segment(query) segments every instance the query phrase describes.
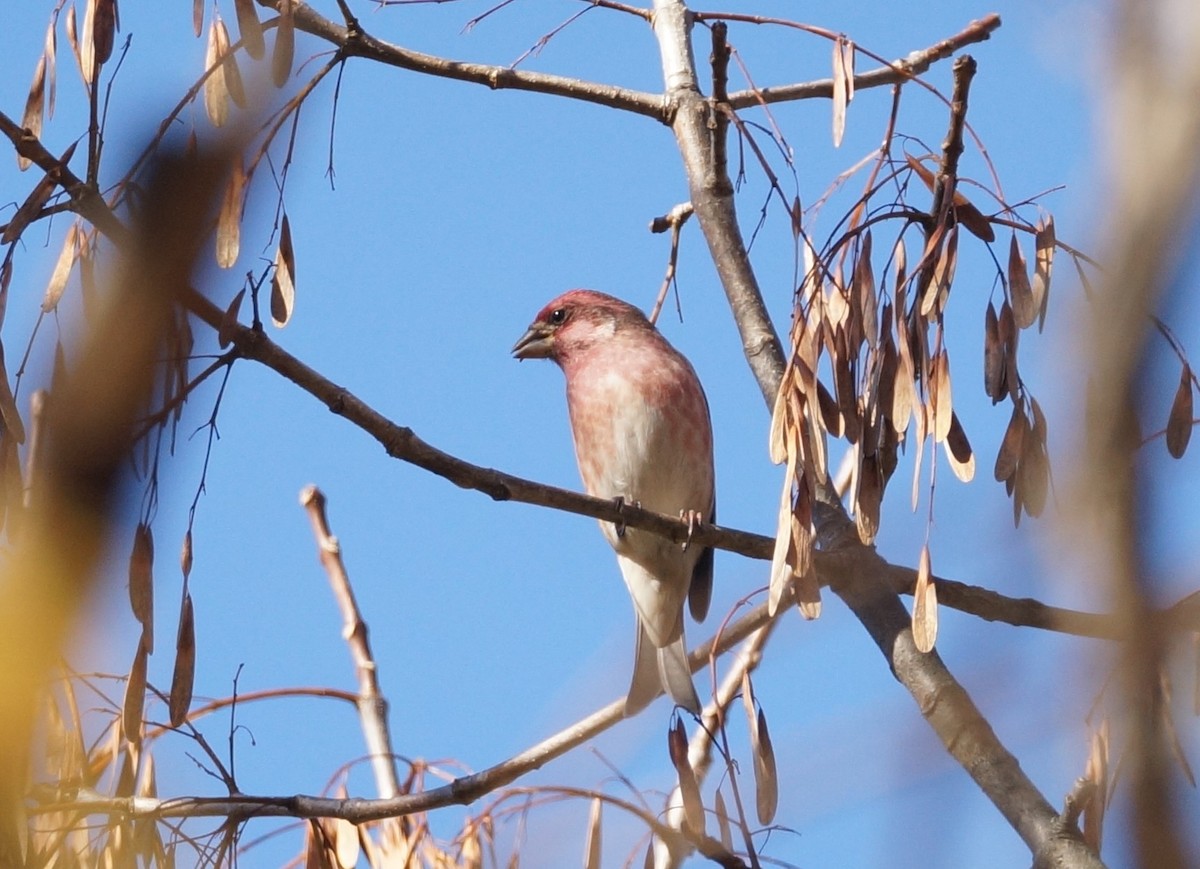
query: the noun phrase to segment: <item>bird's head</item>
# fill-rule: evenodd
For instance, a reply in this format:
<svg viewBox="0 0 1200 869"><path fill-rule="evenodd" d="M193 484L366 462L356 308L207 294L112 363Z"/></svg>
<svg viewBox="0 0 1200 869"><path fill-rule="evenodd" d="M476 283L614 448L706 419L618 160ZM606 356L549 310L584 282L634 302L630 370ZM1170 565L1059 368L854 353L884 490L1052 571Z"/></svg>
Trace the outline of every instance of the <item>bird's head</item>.
<svg viewBox="0 0 1200 869"><path fill-rule="evenodd" d="M537 358L549 358L560 364L596 343L612 336L621 328L654 329L640 310L614 297L591 290L576 289L563 294L544 307L512 349L513 356L519 360Z"/></svg>

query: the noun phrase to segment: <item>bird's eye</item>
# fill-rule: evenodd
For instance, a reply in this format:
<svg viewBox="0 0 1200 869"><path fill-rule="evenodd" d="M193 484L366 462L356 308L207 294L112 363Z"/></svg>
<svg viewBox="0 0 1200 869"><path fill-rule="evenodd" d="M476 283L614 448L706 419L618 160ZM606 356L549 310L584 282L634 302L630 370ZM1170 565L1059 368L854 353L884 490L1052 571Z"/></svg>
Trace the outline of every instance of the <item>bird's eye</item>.
<svg viewBox="0 0 1200 869"><path fill-rule="evenodd" d="M554 310L550 315L550 323L554 325L560 325L566 320L567 314L566 310L562 308Z"/></svg>

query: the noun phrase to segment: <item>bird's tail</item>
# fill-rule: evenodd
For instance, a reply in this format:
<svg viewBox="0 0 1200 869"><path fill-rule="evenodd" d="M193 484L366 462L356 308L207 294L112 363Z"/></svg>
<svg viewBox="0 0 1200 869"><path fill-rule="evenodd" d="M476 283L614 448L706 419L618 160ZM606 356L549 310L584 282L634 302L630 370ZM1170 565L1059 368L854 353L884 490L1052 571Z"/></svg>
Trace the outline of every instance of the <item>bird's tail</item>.
<svg viewBox="0 0 1200 869"><path fill-rule="evenodd" d="M676 704L698 715L701 711L701 705L692 680L683 632L674 642L658 649L654 646L639 618L633 677L625 705L626 717L635 714L646 706L664 690L668 693Z"/></svg>

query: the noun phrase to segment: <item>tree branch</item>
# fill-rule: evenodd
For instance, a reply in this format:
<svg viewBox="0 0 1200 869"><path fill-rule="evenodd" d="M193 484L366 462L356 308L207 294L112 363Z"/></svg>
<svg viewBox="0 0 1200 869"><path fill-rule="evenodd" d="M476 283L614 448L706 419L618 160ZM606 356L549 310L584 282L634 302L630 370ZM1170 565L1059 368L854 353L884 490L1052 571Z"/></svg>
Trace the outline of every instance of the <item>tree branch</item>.
<svg viewBox="0 0 1200 869"><path fill-rule="evenodd" d="M295 27L335 46L343 57L359 57L419 73L484 85L493 89L512 89L536 92L594 103L664 121L666 105L660 95L567 77L506 67L455 60L422 53L383 41L362 30L351 30L321 15L306 3L296 2L294 8ZM261 6L274 9L277 4L272 0L257 0Z"/></svg>
<svg viewBox="0 0 1200 869"><path fill-rule="evenodd" d="M357 604L341 554L340 542L331 532L326 511L326 497L315 485L308 485L301 491L300 500L310 519L321 563L325 569L344 622L343 635L351 649L359 684L356 702L379 796L386 799L397 795L400 791L395 765L388 719L388 704L379 687L376 662L371 651L366 623Z"/></svg>
<svg viewBox="0 0 1200 869"><path fill-rule="evenodd" d="M895 593L886 585L887 565L871 548L860 543L855 528L826 480L815 517L818 537L827 543L828 565L834 569L830 587L847 603L874 639L897 678L910 692L926 719L944 744L1028 845L1037 864L1066 860L1079 867L1103 865L1079 838L1064 833L1053 808L1031 782L935 652L921 654L914 644L908 614ZM768 408L775 404L784 365L778 339L768 316L740 234L729 179L718 172L706 118L712 109L698 91L690 38L691 14L682 0L655 0L654 30L659 41L668 96L675 108L673 125L689 179L691 197L741 333L747 360L757 379Z"/></svg>
<svg viewBox="0 0 1200 869"><path fill-rule="evenodd" d="M931 46L854 77L854 91L906 82L925 72L935 63L945 59L965 46L987 40L1002 23L999 15L991 14L971 23L960 32ZM763 104L819 98L833 98L833 79L827 78L803 83L738 91L729 96L729 103L734 110Z"/></svg>

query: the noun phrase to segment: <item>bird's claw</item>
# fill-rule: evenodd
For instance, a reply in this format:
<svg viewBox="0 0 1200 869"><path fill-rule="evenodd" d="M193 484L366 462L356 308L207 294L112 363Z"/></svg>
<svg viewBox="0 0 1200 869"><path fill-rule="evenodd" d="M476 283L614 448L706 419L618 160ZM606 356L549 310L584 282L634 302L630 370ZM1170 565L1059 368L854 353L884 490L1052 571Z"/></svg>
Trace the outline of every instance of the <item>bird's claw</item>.
<svg viewBox="0 0 1200 869"><path fill-rule="evenodd" d="M682 544L682 551L686 552L691 544L694 531L697 525L701 524L703 520L702 516L698 511L692 510L680 510L680 520L687 524L687 535Z"/></svg>
<svg viewBox="0 0 1200 869"><path fill-rule="evenodd" d="M620 518L614 524L615 532L618 539L624 538L626 531L626 526L624 520ZM620 517L622 513L625 505L625 500L623 496L616 496L614 500L615 509Z"/></svg>

